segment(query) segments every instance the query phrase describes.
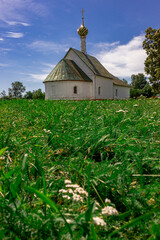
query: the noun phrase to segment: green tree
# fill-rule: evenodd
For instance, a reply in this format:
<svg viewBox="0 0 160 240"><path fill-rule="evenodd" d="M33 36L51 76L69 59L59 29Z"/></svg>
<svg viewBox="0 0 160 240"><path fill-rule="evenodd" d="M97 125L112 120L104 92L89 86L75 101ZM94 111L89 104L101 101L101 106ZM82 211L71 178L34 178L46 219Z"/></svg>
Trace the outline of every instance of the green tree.
<svg viewBox="0 0 160 240"><path fill-rule="evenodd" d="M39 90L33 91L33 99L44 99L45 97L45 93L43 93L41 89L37 89Z"/></svg>
<svg viewBox="0 0 160 240"><path fill-rule="evenodd" d="M22 94L25 90L26 89L21 82L17 81L15 82L14 82L11 84L12 86L13 87L8 89L8 93L9 97L10 97L13 98L11 97L18 98L22 98Z"/></svg>
<svg viewBox="0 0 160 240"><path fill-rule="evenodd" d="M31 91L27 91L24 96L25 99L33 99L33 92Z"/></svg>
<svg viewBox="0 0 160 240"><path fill-rule="evenodd" d="M6 93L4 89L0 94L0 98L3 99L6 97Z"/></svg>
<svg viewBox="0 0 160 240"><path fill-rule="evenodd" d="M156 86L156 88L158 83L158 90L160 90L160 82L158 82L156 81L160 80L160 29L153 29L150 27L144 32L146 32L145 39L143 42L143 47L147 54L148 55L145 61L145 72L149 75L150 75L149 79L150 83L152 83L157 82ZM154 83L153 86L154 88Z"/></svg>
<svg viewBox="0 0 160 240"><path fill-rule="evenodd" d="M144 87L147 83L146 77L145 77L143 73L140 73L136 75L133 74L131 77L131 85L133 88L134 89L143 89Z"/></svg>
<svg viewBox="0 0 160 240"><path fill-rule="evenodd" d="M130 98L136 98L142 95L142 90L138 89L131 89L130 92Z"/></svg>
<svg viewBox="0 0 160 240"><path fill-rule="evenodd" d="M153 94L151 86L148 84L146 84L144 88L142 90L142 95L148 98L153 96Z"/></svg>
<svg viewBox="0 0 160 240"><path fill-rule="evenodd" d="M127 80L123 78L122 81L127 84L128 84L128 81Z"/></svg>

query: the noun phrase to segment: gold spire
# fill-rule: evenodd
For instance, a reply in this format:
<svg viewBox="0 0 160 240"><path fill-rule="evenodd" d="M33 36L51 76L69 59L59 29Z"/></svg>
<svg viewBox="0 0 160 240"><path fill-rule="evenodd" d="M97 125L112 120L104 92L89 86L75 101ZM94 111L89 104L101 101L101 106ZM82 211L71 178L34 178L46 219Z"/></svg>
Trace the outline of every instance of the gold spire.
<svg viewBox="0 0 160 240"><path fill-rule="evenodd" d="M82 26L84 26L84 14L83 16L84 12L84 10L83 7L81 13L82 11Z"/></svg>
<svg viewBox="0 0 160 240"><path fill-rule="evenodd" d="M82 24L78 30L77 31L81 39L81 51L86 54L86 37L88 33L88 29L84 26L84 14L83 16L84 12L84 10L83 7L81 13L82 11Z"/></svg>

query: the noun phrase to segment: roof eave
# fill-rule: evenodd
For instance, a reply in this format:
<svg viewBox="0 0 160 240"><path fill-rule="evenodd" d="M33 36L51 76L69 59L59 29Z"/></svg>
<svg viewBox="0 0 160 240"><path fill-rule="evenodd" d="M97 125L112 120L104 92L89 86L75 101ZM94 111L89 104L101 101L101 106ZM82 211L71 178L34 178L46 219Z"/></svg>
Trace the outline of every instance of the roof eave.
<svg viewBox="0 0 160 240"><path fill-rule="evenodd" d="M108 79L108 78L112 80L114 79L111 77L98 74L94 74L97 76L103 77Z"/></svg>
<svg viewBox="0 0 160 240"><path fill-rule="evenodd" d="M94 82L91 80L92 81L82 80L73 80L69 79L67 80L55 80L47 81L43 81L43 83L52 82L58 82L63 81L63 82L67 81L71 81L75 82L73 81L80 82Z"/></svg>
<svg viewBox="0 0 160 240"><path fill-rule="evenodd" d="M133 88L131 86L127 85L126 86L124 85L117 84L113 82L114 85L124 87Z"/></svg>

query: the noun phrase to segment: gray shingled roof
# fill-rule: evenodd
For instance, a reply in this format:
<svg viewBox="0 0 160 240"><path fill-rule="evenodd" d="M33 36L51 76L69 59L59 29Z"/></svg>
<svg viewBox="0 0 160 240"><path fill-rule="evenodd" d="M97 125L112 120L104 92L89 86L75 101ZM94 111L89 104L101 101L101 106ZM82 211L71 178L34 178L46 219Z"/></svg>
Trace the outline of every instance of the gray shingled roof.
<svg viewBox="0 0 160 240"><path fill-rule="evenodd" d="M85 54L82 52L73 48L70 48L68 52L67 53L71 50L73 50L87 66L91 69L94 74L102 77L110 78L110 79L114 81L112 82L116 85L127 87L131 87L130 86L122 81L118 78L113 75L107 71L107 69L94 57L90 55L86 54Z"/></svg>
<svg viewBox="0 0 160 240"><path fill-rule="evenodd" d="M95 75L97 75L108 78L112 79L113 77L104 67L96 58L90 55L86 54L85 54L82 52L78 50L71 48L70 48L68 52L71 50L73 50L80 58L92 71Z"/></svg>
<svg viewBox="0 0 160 240"><path fill-rule="evenodd" d="M91 70L94 74L99 76L108 78L112 80L115 85L126 87L130 87L130 86L122 81L118 78L113 75L107 71L103 65L94 57L84 53L78 50L71 48L68 51L65 56L56 66L47 77L44 81L44 83L46 82L59 81L67 80L80 81L87 81L91 82L92 80L85 74L81 68L79 68L77 64L72 60L67 59L65 58L70 50L73 50L79 57Z"/></svg>
<svg viewBox="0 0 160 240"><path fill-rule="evenodd" d="M68 80L79 81L87 81L91 82L92 81L77 65L74 61L66 59L62 59L50 73L44 81L45 84L45 82L60 81Z"/></svg>

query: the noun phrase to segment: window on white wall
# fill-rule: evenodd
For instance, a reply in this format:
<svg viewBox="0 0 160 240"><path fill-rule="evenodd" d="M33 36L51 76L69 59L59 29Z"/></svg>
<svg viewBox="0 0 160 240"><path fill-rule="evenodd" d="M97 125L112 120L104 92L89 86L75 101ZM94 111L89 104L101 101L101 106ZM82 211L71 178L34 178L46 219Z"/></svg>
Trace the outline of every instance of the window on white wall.
<svg viewBox="0 0 160 240"><path fill-rule="evenodd" d="M115 96L118 97L118 89L116 89L115 92Z"/></svg>
<svg viewBox="0 0 160 240"><path fill-rule="evenodd" d="M73 89L73 93L76 94L77 94L77 86L74 86Z"/></svg>
<svg viewBox="0 0 160 240"><path fill-rule="evenodd" d="M101 87L98 87L98 95L102 94L101 93Z"/></svg>

